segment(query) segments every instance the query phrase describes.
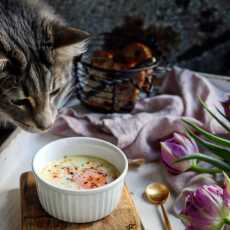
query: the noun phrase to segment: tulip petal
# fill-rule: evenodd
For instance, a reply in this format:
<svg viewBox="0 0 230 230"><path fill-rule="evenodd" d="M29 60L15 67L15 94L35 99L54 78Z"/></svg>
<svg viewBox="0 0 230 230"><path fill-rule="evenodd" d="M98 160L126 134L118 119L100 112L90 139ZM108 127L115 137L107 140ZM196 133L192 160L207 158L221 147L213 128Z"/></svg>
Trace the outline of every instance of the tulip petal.
<svg viewBox="0 0 230 230"><path fill-rule="evenodd" d="M229 208L224 207L223 193L223 189L217 185L203 185L196 190L188 193L185 200L185 208L180 212L180 217L186 226L186 230L215 230L219 229L223 226L224 220L229 217Z"/></svg>
<svg viewBox="0 0 230 230"><path fill-rule="evenodd" d="M184 147L188 149L186 150L190 153L195 153L199 152L199 151L198 147L194 140L183 135L176 133L174 133L174 137L177 143L184 146Z"/></svg>
<svg viewBox="0 0 230 230"><path fill-rule="evenodd" d="M217 196L216 200L212 198L212 194L206 188L210 186L204 186L202 187L197 189L194 193L190 194L189 198L187 199L186 206L186 210L184 211L184 215L189 215L192 221L193 225L200 225L200 224L204 225L208 225L212 224L214 220L218 217L221 209L223 205L222 197L220 197L219 193L214 193L213 196ZM218 188L222 190L220 187Z"/></svg>
<svg viewBox="0 0 230 230"><path fill-rule="evenodd" d="M173 154L171 150L171 149L166 142L161 142L161 155L165 161L175 161L177 159Z"/></svg>
<svg viewBox="0 0 230 230"><path fill-rule="evenodd" d="M194 197L194 201L197 205L200 209L201 208L204 215L208 215L208 217L214 218L219 214L220 210L223 205L223 201L221 191L223 194L223 190L218 186L203 186L203 187L197 190Z"/></svg>
<svg viewBox="0 0 230 230"><path fill-rule="evenodd" d="M171 140L168 140L164 142L161 142L161 159L163 163L167 168L170 173L174 174L178 174L182 172L187 170L191 165L189 161L186 161L178 163L174 163L177 159L184 156L185 154L182 146L180 146L171 142Z"/></svg>
<svg viewBox="0 0 230 230"><path fill-rule="evenodd" d="M173 163L177 158L173 157L175 156L173 155L171 150L165 142L161 142L161 159L163 163L166 167L169 172L173 174L178 174L182 171L181 170L177 168L177 167L173 165Z"/></svg>
<svg viewBox="0 0 230 230"><path fill-rule="evenodd" d="M167 147L171 149L171 151L175 157L175 158L179 158L187 155L188 151L187 150L184 146L176 144L176 143L165 142L165 143L167 146Z"/></svg>
<svg viewBox="0 0 230 230"><path fill-rule="evenodd" d="M163 163L166 167L169 172L174 174L178 174L187 170L193 165L195 160L190 160L182 162L175 162L181 158L185 157L194 153L198 152L198 148L195 142L191 140L187 137L183 135L178 133L174 133L172 138L170 138L161 143L161 158Z"/></svg>

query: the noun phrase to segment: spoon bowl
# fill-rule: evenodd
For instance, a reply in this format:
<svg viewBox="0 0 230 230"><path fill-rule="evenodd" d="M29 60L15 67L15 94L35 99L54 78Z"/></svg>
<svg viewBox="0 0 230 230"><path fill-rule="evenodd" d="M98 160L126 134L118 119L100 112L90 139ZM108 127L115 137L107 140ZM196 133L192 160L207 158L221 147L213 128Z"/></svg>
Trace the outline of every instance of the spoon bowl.
<svg viewBox="0 0 230 230"><path fill-rule="evenodd" d="M166 211L163 205L169 197L170 193L169 189L164 184L158 183L152 183L148 185L145 190L145 195L148 201L153 204L155 205L159 205L161 207L163 215L164 220L165 230L170 230L172 229L170 223L167 212Z"/></svg>
<svg viewBox="0 0 230 230"><path fill-rule="evenodd" d="M168 199L170 192L168 188L164 185L160 183L152 183L147 186L145 190L145 194L149 202L154 203L152 204L158 205L162 204Z"/></svg>

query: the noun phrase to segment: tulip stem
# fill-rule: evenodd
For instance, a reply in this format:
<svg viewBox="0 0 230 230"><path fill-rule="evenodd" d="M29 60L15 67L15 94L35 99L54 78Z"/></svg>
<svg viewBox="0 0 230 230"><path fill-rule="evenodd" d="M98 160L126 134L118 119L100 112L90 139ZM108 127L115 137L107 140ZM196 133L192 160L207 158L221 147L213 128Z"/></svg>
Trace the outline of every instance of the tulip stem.
<svg viewBox="0 0 230 230"><path fill-rule="evenodd" d="M215 174L220 173L223 171L217 168L203 168L196 165L192 165L188 170L189 171L193 171L199 173L204 173Z"/></svg>

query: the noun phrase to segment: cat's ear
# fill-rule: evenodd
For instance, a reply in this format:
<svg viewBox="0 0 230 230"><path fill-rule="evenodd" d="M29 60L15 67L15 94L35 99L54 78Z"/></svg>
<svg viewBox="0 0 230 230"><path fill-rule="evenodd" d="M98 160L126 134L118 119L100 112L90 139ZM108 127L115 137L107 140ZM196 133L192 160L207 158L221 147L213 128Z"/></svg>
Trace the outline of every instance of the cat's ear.
<svg viewBox="0 0 230 230"><path fill-rule="evenodd" d="M63 26L61 25L53 25L52 31L53 33L53 47L54 49L58 49L62 54L63 55L67 57L65 58L72 58L73 56L77 56L85 52L87 47L87 41L90 36L90 34L88 33L75 28Z"/></svg>
<svg viewBox="0 0 230 230"><path fill-rule="evenodd" d="M8 62L9 60L5 54L1 52L0 53L0 70L4 69L4 68Z"/></svg>
<svg viewBox="0 0 230 230"><path fill-rule="evenodd" d="M81 43L90 37L90 34L86 32L72 27L68 27L59 25L53 25L52 32L53 30L54 48L60 48L73 45L80 43Z"/></svg>

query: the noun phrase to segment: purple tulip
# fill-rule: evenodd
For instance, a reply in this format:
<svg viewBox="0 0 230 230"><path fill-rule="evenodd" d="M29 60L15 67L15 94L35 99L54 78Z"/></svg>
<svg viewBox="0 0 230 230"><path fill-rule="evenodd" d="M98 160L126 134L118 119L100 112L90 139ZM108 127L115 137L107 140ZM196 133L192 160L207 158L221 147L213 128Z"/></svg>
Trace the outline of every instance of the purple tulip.
<svg viewBox="0 0 230 230"><path fill-rule="evenodd" d="M172 138L165 140L167 141L161 142L161 159L163 163L166 167L168 171L169 172L173 174L179 174L189 169L195 162L195 160L190 160L176 163L174 162L182 157L187 156L194 153L198 153L199 151L197 146L195 142L182 134L174 133Z"/></svg>
<svg viewBox="0 0 230 230"><path fill-rule="evenodd" d="M218 230L223 229L226 223L229 223L230 217L230 186L229 179L225 174L225 185L224 189L223 189L217 185L203 185L193 192L189 192L185 200L185 206L181 212L180 215L181 220L186 224L186 230Z"/></svg>

